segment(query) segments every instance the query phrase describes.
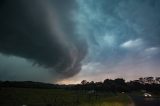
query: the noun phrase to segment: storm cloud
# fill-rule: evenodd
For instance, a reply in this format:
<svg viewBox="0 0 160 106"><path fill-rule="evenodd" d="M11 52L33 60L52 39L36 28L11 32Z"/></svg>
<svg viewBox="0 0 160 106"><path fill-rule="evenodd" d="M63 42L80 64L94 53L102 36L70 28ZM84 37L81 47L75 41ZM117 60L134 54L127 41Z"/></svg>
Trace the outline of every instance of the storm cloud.
<svg viewBox="0 0 160 106"><path fill-rule="evenodd" d="M81 62L85 56L87 51L87 44L84 39L79 39L73 31L74 29L72 20L70 20L72 16L71 15L72 4L71 0L66 0L68 1L62 0L59 3L58 0L2 0L0 6L0 53L4 54L4 55L21 57L26 59L34 64L37 64L43 67L47 68L51 68L58 73L62 74L63 77L69 77L74 75L78 73L81 69Z"/></svg>
<svg viewBox="0 0 160 106"><path fill-rule="evenodd" d="M128 80L148 76L159 76L160 62L160 13L159 15L160 7L160 0L4 0L0 2L0 59L4 60L0 62L0 76L4 79L10 79L15 80L15 76L17 80L23 79L27 80L27 76L31 75L36 76L31 78L32 81L35 77L37 81L40 77L48 77L50 81L50 74L52 75L54 81L61 79L67 84L67 81L74 82L79 82L84 79L98 81L103 80L106 78L113 78L122 77ZM21 66L26 67L23 74ZM5 64L14 68L5 67ZM43 69L46 73L41 72ZM35 72L31 70L36 70ZM14 72L10 71L14 70ZM40 70L38 74L38 70Z"/></svg>
<svg viewBox="0 0 160 106"><path fill-rule="evenodd" d="M160 0L98 0L100 1L94 0L76 0L78 5L78 9L75 13L76 27L77 32L81 35L86 36L89 45L88 52L83 65L82 70L78 75L68 80L72 81L80 81L84 79L91 80L103 81L106 78L114 78L121 77L127 80L136 79L139 77L152 76L158 76L160 75L159 71L160 67L160 35L159 37L160 31L160 13L159 15L160 7Z"/></svg>

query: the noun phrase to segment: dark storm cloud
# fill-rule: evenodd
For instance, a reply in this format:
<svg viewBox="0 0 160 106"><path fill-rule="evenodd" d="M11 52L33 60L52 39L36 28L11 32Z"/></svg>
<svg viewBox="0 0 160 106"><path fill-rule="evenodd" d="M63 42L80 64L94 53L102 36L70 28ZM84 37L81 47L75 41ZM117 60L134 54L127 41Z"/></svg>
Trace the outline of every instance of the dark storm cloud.
<svg viewBox="0 0 160 106"><path fill-rule="evenodd" d="M160 7L160 0L89 0L4 0L0 2L0 53L14 57L18 65L24 58L31 61L31 63L37 63L44 68L55 70L63 76L59 76L55 71L52 71L53 75L60 77L58 78L72 76L79 72L81 68L81 62L82 64L82 71L78 75L73 77L74 82L77 77L81 79L89 78L101 79L109 75L116 77L134 78L138 76L159 75L160 51L160 13L159 15ZM35 70L41 67L32 68L29 62L22 62L24 67L29 67L25 72L30 69ZM0 67L4 67L2 63L6 63L13 60L9 58L6 62L0 62ZM8 67L6 73L10 78ZM0 59L3 58L4 55L0 55ZM5 71L1 71L0 75L5 79L1 74ZM16 66L14 70L19 69ZM31 71L26 74L30 75ZM18 77L22 76L22 72ZM25 65L29 63L29 66ZM45 76L48 76L47 72ZM13 73L11 75L17 75Z"/></svg>
<svg viewBox="0 0 160 106"><path fill-rule="evenodd" d="M52 68L66 77L72 76L79 72L81 68L81 60L85 57L87 47L85 41L78 39L72 30L73 30L73 23L71 19L72 15L71 17L70 9L72 9L72 4L71 0L61 0L61 3L57 0L50 1L48 0L5 0L0 3L0 52L7 55L13 55L25 58L30 60L43 66L48 68Z"/></svg>
<svg viewBox="0 0 160 106"><path fill-rule="evenodd" d="M35 81L48 82L52 82L50 83L56 82L57 79L59 79L58 75L55 71L54 76L53 78L53 76L48 70L48 69L41 67L37 66L39 65L34 65L33 67L32 62L28 61L25 59L20 57L12 56L7 56L0 54L0 80L4 80L5 82L5 80L24 81L28 80L31 81Z"/></svg>

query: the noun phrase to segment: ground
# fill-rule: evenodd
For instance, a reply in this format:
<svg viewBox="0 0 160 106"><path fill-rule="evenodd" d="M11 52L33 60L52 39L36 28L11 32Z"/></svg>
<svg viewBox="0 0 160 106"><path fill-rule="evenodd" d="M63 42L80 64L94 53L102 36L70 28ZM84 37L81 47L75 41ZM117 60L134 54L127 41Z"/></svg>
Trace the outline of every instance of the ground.
<svg viewBox="0 0 160 106"><path fill-rule="evenodd" d="M86 92L82 91L77 91L58 89L44 89L26 88L1 88L0 91L0 106L22 106L23 104L29 106L128 106L133 103L132 102L132 101L128 95L120 93L116 94L108 92L100 92L96 94L90 94Z"/></svg>

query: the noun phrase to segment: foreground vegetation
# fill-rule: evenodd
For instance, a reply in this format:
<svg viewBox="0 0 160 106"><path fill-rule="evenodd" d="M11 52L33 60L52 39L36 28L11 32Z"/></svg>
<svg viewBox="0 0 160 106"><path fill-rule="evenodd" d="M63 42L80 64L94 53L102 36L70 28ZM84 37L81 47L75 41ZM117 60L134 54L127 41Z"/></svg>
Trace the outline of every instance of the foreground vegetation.
<svg viewBox="0 0 160 106"><path fill-rule="evenodd" d="M111 80L113 79L106 79L102 82L88 82L84 79L81 84L71 85L65 85L51 84L38 82L26 81L0 81L0 106L127 106L131 104L132 104L132 100L130 98L127 94L128 94L132 97L143 97L145 92L151 93L153 98L154 97L159 98L160 92L160 84L156 83L142 83L138 81L133 81L127 82L123 79L118 78L118 79Z"/></svg>
<svg viewBox="0 0 160 106"><path fill-rule="evenodd" d="M14 88L8 87L10 88L5 87L4 89L4 87L0 89L0 106L21 106L24 104L28 106L126 106L129 104L131 104L131 101L127 94L118 93L116 94L108 92L89 93L87 92L89 91L78 91L59 89L46 89L28 88Z"/></svg>

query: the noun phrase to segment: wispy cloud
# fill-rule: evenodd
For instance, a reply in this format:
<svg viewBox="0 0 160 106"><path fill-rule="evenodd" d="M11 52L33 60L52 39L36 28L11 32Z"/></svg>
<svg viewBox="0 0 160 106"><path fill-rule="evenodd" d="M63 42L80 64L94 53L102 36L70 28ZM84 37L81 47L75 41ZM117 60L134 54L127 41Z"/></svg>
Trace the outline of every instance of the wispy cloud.
<svg viewBox="0 0 160 106"><path fill-rule="evenodd" d="M147 48L143 51L145 51L145 55L149 56L150 57L155 55L159 53L160 53L160 49L157 47L149 47L151 48Z"/></svg>
<svg viewBox="0 0 160 106"><path fill-rule="evenodd" d="M155 52L159 51L159 48L157 47L151 47L144 50L147 52Z"/></svg>
<svg viewBox="0 0 160 106"><path fill-rule="evenodd" d="M142 47L144 45L144 41L141 39L140 38L133 40L129 40L125 42L120 45L122 48L132 49L133 48Z"/></svg>

